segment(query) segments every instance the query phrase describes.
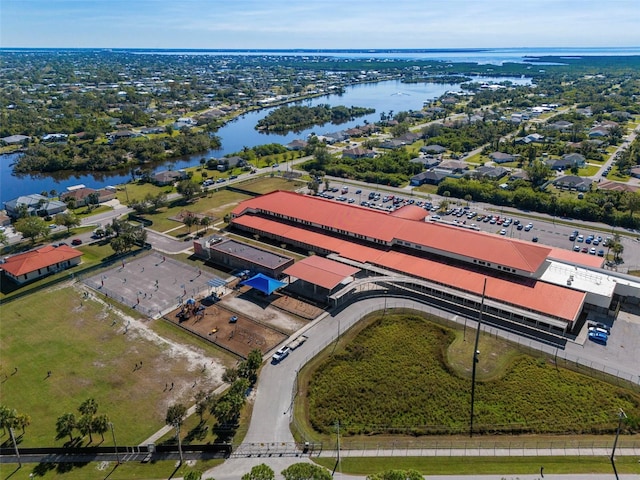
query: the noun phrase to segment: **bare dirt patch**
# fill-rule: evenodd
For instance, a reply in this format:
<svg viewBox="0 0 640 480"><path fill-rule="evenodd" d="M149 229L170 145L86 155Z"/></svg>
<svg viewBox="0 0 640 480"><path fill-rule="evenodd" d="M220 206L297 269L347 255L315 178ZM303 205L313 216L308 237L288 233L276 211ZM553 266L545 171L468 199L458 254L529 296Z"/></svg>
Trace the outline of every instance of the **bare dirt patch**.
<svg viewBox="0 0 640 480"><path fill-rule="evenodd" d="M286 339L288 335L256 321L249 315L228 309L221 302L214 305L206 306L196 315L181 315L183 309L175 309L168 317L172 322L229 351L246 358L251 350L258 349L264 354ZM235 321L230 321L233 316Z"/></svg>

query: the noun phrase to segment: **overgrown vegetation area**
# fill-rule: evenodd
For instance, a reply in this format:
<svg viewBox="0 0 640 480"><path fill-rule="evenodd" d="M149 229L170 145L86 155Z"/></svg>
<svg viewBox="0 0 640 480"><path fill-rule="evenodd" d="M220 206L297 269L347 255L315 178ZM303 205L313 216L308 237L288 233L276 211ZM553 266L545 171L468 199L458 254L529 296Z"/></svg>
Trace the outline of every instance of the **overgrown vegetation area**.
<svg viewBox="0 0 640 480"><path fill-rule="evenodd" d="M309 422L316 431L325 434L332 433L336 421L340 421L341 432L345 435L400 434L404 435L453 434L469 431L470 381L465 375L458 375L447 361L447 350L459 332L437 325L418 315L393 314L376 318L345 346L339 348L312 373L308 387L307 396ZM623 408L629 417L626 429L637 432L640 427L640 394L554 366L545 360L518 354L500 377L477 382L475 400L475 432L482 433L605 433L616 431L618 409Z"/></svg>

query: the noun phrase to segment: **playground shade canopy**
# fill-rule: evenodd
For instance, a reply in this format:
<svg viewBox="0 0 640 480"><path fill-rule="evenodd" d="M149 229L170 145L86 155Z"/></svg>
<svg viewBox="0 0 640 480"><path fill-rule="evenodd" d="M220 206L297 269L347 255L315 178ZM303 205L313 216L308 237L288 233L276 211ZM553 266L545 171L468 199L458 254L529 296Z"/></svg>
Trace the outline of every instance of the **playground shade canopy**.
<svg viewBox="0 0 640 480"><path fill-rule="evenodd" d="M254 276L242 282L241 281L241 285L246 285L256 289L268 295L272 293L277 289L287 284L267 276L261 273L259 273Z"/></svg>

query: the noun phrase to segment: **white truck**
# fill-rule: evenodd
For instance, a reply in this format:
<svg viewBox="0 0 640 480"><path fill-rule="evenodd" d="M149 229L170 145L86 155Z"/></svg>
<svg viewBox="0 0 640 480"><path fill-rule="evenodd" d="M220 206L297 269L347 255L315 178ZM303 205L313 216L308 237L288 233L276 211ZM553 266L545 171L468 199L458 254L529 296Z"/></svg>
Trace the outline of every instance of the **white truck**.
<svg viewBox="0 0 640 480"><path fill-rule="evenodd" d="M277 364L283 360L289 355L292 350L294 350L304 343L308 338L306 335L300 335L274 353L272 357L272 363Z"/></svg>

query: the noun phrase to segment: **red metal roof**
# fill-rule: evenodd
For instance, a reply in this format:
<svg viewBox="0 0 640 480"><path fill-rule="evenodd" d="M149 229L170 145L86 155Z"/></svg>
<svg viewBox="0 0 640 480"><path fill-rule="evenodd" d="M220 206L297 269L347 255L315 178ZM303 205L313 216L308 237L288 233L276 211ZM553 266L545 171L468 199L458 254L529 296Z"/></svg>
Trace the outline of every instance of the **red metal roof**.
<svg viewBox="0 0 640 480"><path fill-rule="evenodd" d="M3 264L0 264L0 268L16 277L69 260L82 256L82 253L71 247L63 245L58 247L47 246L7 258Z"/></svg>
<svg viewBox="0 0 640 480"><path fill-rule="evenodd" d="M236 217L247 211L263 210L285 218L290 217L323 226L327 226L390 243L395 239L411 242L447 256L468 258L504 266L531 273L536 272L551 251L549 247L519 240L442 224L412 221L368 208L345 204L321 198L284 191L275 192L241 202L232 212Z"/></svg>
<svg viewBox="0 0 640 480"><path fill-rule="evenodd" d="M390 213L389 215L392 216L409 220L423 221L428 216L428 212L422 208L415 205L406 205Z"/></svg>
<svg viewBox="0 0 640 480"><path fill-rule="evenodd" d="M587 255L583 253L559 248L552 247L552 250L548 256L550 259L554 259L562 261L567 261L573 264L581 265L598 268L602 268L605 258L594 255Z"/></svg>
<svg viewBox="0 0 640 480"><path fill-rule="evenodd" d="M300 227L282 224L277 221L249 215L245 215L234 220L236 224L255 228L276 235L310 245L316 245L352 260L379 266L436 282L479 295L482 293L484 278L488 278L486 296L493 299L574 322L581 310L586 294L572 289L533 280L526 284L519 283L495 276L490 273L483 273L422 258L418 256L380 248L375 248L336 238L329 235L310 231Z"/></svg>
<svg viewBox="0 0 640 480"><path fill-rule="evenodd" d="M333 289L347 278L356 274L360 269L338 262L316 255L314 255L297 262L283 271L286 274L301 279L329 290Z"/></svg>

